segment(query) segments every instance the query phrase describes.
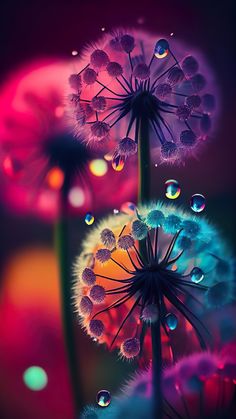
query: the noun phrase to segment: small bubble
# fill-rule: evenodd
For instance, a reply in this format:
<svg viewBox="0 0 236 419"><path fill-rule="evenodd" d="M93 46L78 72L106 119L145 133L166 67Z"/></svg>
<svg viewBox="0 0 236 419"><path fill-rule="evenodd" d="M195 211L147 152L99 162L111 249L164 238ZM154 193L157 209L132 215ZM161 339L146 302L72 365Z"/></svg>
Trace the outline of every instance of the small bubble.
<svg viewBox="0 0 236 419"><path fill-rule="evenodd" d="M117 155L119 156L114 157L112 161L112 167L115 171L119 171L118 172L123 170L125 162L125 160L123 156Z"/></svg>
<svg viewBox="0 0 236 419"><path fill-rule="evenodd" d="M175 34L172 32L171 31L170 36L173 36Z"/></svg>
<svg viewBox="0 0 236 419"><path fill-rule="evenodd" d="M159 164L155 163L155 167L158 167L158 165Z"/></svg>
<svg viewBox="0 0 236 419"><path fill-rule="evenodd" d="M76 50L72 50L71 54L73 55L71 56L77 56L78 55L78 51Z"/></svg>
<svg viewBox="0 0 236 419"><path fill-rule="evenodd" d="M124 203L123 203L120 209L120 211L124 213L129 215L133 215L136 210L136 205L134 203L130 202L126 202Z"/></svg>
<svg viewBox="0 0 236 419"><path fill-rule="evenodd" d="M97 393L97 399L96 397L97 404L101 407L106 407L110 405L111 401L111 395L109 391L105 390L102 390Z"/></svg>
<svg viewBox="0 0 236 419"><path fill-rule="evenodd" d="M179 187L179 182L173 179L172 179L165 181L165 194L168 199L174 199L178 198L181 192L180 185Z"/></svg>
<svg viewBox="0 0 236 419"><path fill-rule="evenodd" d="M156 43L154 53L155 57L160 59L164 58L168 55L169 51L169 45L166 39L161 39Z"/></svg>
<svg viewBox="0 0 236 419"><path fill-rule="evenodd" d="M101 27L101 31L103 32L107 29L105 27Z"/></svg>
<svg viewBox="0 0 236 419"><path fill-rule="evenodd" d="M176 315L172 313L168 313L165 317L165 323L170 330L175 330L178 324L178 320Z"/></svg>
<svg viewBox="0 0 236 419"><path fill-rule="evenodd" d="M190 204L191 208L193 211L198 213L203 211L205 209L206 201L205 197L201 194L195 194L191 197Z"/></svg>
<svg viewBox="0 0 236 419"><path fill-rule="evenodd" d="M88 225L92 225L94 223L95 219L93 215L91 213L87 213L85 217L85 223Z"/></svg>
<svg viewBox="0 0 236 419"><path fill-rule="evenodd" d="M191 272L190 274L191 280L192 282L197 283L201 282L204 278L204 274L202 270L199 268L198 267L194 267Z"/></svg>

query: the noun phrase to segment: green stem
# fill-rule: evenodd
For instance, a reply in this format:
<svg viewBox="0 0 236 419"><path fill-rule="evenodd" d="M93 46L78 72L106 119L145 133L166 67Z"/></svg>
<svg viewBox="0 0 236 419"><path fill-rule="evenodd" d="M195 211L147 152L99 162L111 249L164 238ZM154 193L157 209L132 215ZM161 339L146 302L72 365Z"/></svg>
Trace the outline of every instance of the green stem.
<svg viewBox="0 0 236 419"><path fill-rule="evenodd" d="M153 392L152 396L153 402L153 418L161 419L163 417L163 413L162 380L162 357L161 334L161 330L160 317L156 322L151 325L152 347L152 386ZM149 124L147 119L143 117L140 122L138 145L139 175L139 186L138 201L140 205L149 203L150 199L150 180L151 182L150 171L151 167L150 160L150 152L149 129ZM146 253L146 248L145 244L142 240L140 243L140 251L144 256Z"/></svg>
<svg viewBox="0 0 236 419"><path fill-rule="evenodd" d="M80 385L78 360L76 348L76 341L74 331L75 325L75 321L73 313L71 286L71 271L69 254L68 227L68 220L66 215L64 194L62 192L61 201L61 216L55 224L55 244L57 252L59 265L60 275L61 301L62 307L62 316L65 346L71 383L73 394L75 413L75 418L78 418L78 415L81 411L83 404L82 386Z"/></svg>

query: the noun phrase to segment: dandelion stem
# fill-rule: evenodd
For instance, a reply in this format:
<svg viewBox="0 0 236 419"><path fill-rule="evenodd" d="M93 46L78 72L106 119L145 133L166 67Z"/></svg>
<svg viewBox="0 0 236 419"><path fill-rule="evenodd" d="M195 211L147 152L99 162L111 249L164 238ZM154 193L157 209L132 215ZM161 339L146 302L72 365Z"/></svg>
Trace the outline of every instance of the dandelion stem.
<svg viewBox="0 0 236 419"><path fill-rule="evenodd" d="M158 320L151 325L152 347L152 383L153 393L152 397L153 403L153 418L161 419L163 416L163 409L162 386L162 358L161 335L161 328L160 317L158 317Z"/></svg>
<svg viewBox="0 0 236 419"><path fill-rule="evenodd" d="M61 301L62 307L62 320L63 324L65 348L67 353L68 365L73 393L75 413L75 418L81 410L83 405L83 398L81 382L79 375L78 354L76 348L76 341L74 333L74 327L75 323L72 309L72 305L70 265L68 246L68 221L65 206L66 199L64 191L61 192L61 215L55 224L55 245L57 252L59 265L60 275Z"/></svg>
<svg viewBox="0 0 236 419"><path fill-rule="evenodd" d="M149 132L149 126L148 119L144 116L140 118L139 130L138 149L139 171L139 203L141 204L148 203L150 196L150 155Z"/></svg>

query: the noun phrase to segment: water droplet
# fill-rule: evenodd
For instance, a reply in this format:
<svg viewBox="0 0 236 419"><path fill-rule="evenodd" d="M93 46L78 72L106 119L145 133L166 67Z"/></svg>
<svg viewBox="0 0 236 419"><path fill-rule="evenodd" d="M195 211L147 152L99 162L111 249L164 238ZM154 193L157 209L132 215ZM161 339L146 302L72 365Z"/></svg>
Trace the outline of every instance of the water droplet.
<svg viewBox="0 0 236 419"><path fill-rule="evenodd" d="M191 209L195 212L201 212L205 209L206 201L205 197L201 194L194 194L191 198L190 203Z"/></svg>
<svg viewBox="0 0 236 419"><path fill-rule="evenodd" d="M77 56L78 55L78 51L76 50L74 50L71 52L72 56Z"/></svg>
<svg viewBox="0 0 236 419"><path fill-rule="evenodd" d="M191 280L192 282L197 283L201 282L204 278L204 274L202 270L199 268L198 267L194 267L191 272L190 274Z"/></svg>
<svg viewBox="0 0 236 419"><path fill-rule="evenodd" d="M136 205L134 203L130 202L126 202L124 203L123 203L120 209L120 211L124 213L129 215L133 215L136 210Z"/></svg>
<svg viewBox="0 0 236 419"><path fill-rule="evenodd" d="M179 182L173 179L172 179L165 181L165 194L168 199L174 199L178 198L181 192L180 185L179 187Z"/></svg>
<svg viewBox="0 0 236 419"><path fill-rule="evenodd" d="M107 172L108 168L107 162L103 159L95 159L91 161L89 165L89 168L91 172L94 176L100 177L104 176Z"/></svg>
<svg viewBox="0 0 236 419"><path fill-rule="evenodd" d="M165 323L170 330L175 330L178 324L178 319L176 315L172 313L168 313L165 317Z"/></svg>
<svg viewBox="0 0 236 419"><path fill-rule="evenodd" d="M161 39L156 43L154 53L155 57L160 59L164 58L168 55L169 51L169 45L166 39Z"/></svg>
<svg viewBox="0 0 236 419"><path fill-rule="evenodd" d="M93 215L91 213L87 213L85 217L85 223L88 225L92 225L94 223L95 219Z"/></svg>
<svg viewBox="0 0 236 419"><path fill-rule="evenodd" d="M105 390L102 390L97 393L97 398L96 398L98 406L105 407L109 406L109 405L111 401L111 395L109 391Z"/></svg>
<svg viewBox="0 0 236 419"><path fill-rule="evenodd" d="M107 29L105 27L101 27L101 31L103 32Z"/></svg>
<svg viewBox="0 0 236 419"><path fill-rule="evenodd" d="M121 171L124 167L125 160L123 156L117 155L119 156L114 157L112 161L112 168L116 171Z"/></svg>
<svg viewBox="0 0 236 419"><path fill-rule="evenodd" d="M6 176L7 176L10 178L15 180L19 178L22 174L23 168L23 164L18 160L9 156L6 156L4 160L3 161L3 170Z"/></svg>

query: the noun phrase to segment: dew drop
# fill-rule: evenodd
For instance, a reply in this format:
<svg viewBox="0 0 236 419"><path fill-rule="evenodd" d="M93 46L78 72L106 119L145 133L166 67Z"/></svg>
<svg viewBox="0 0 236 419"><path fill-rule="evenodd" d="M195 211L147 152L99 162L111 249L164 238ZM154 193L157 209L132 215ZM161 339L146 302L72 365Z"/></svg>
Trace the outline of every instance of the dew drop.
<svg viewBox="0 0 236 419"><path fill-rule="evenodd" d="M129 215L133 215L136 210L136 205L134 203L130 202L126 202L122 204L120 210L122 212Z"/></svg>
<svg viewBox="0 0 236 419"><path fill-rule="evenodd" d="M117 155L119 156L114 157L112 161L112 167L115 171L119 171L118 172L123 170L125 162L125 160L123 156Z"/></svg>
<svg viewBox="0 0 236 419"><path fill-rule="evenodd" d="M106 407L110 405L111 399L111 395L109 391L105 390L102 390L97 393L97 399L96 397L97 403L100 407Z"/></svg>
<svg viewBox="0 0 236 419"><path fill-rule="evenodd" d="M169 45L166 39L161 39L156 43L154 53L155 57L160 59L164 58L168 55L169 51Z"/></svg>
<svg viewBox="0 0 236 419"><path fill-rule="evenodd" d="M199 268L198 267L194 267L191 272L190 274L191 280L192 282L197 283L201 282L204 278L204 274L202 270Z"/></svg>
<svg viewBox="0 0 236 419"><path fill-rule="evenodd" d="M165 323L170 330L175 330L178 324L178 319L176 315L172 313L168 313L165 317Z"/></svg>
<svg viewBox="0 0 236 419"><path fill-rule="evenodd" d="M87 213L85 217L85 223L88 225L92 225L94 223L95 219L93 215L91 213Z"/></svg>
<svg viewBox="0 0 236 419"><path fill-rule="evenodd" d="M171 200L178 198L181 192L180 185L179 187L179 182L173 179L172 179L165 181L165 194L168 199L173 199Z"/></svg>
<svg viewBox="0 0 236 419"><path fill-rule="evenodd" d="M205 209L206 201L205 197L201 194L195 194L191 197L190 204L191 208L193 211L198 213L203 211Z"/></svg>

